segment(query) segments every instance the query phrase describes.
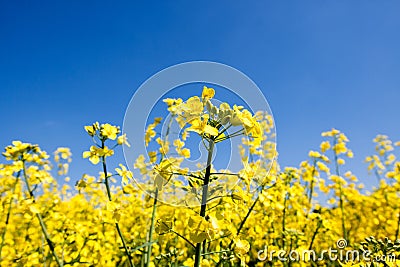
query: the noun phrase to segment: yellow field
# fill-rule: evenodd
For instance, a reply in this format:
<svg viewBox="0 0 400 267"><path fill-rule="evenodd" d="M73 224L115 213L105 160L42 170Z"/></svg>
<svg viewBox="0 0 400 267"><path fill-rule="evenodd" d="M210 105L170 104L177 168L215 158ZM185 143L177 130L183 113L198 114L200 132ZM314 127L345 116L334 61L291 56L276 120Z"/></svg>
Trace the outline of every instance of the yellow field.
<svg viewBox="0 0 400 267"><path fill-rule="evenodd" d="M342 266L352 266L358 264L374 264L378 266L397 266L395 260L378 260L393 254L397 256L400 220L400 161L396 161L394 150L400 143L393 143L385 136L379 135L375 138L376 154L366 158L366 166L380 181L379 186L367 193L359 181L346 167L345 160L353 156L345 135L336 129L323 133L325 141L321 143L319 151L310 151L309 156L296 168L283 168L273 159L276 155L274 144L269 137L274 126L270 115L261 112L253 114L243 108L222 103L218 108L209 101L216 94L212 88L204 88L202 96L187 99L165 99L172 118L184 128L181 138L174 140L156 135L161 118L147 126L146 145L157 145L158 149L138 158L131 166L110 166L106 160L117 152L117 146L130 145L117 126L95 123L84 128L95 143L82 155L100 168L101 175L96 177L85 174L73 187L67 175L71 154L69 148L60 148L51 156L35 145L14 141L3 153L6 159L0 166L0 233L1 237L0 252L1 266ZM185 147L189 133L199 135L211 156L214 146L231 138L243 138L243 144L235 153L240 153L244 167L239 173L217 170L210 163L194 171L179 167L181 162L190 157L190 149ZM133 180L133 175L127 167L136 169L149 178L147 184L142 184L140 190ZM177 188L188 192L183 203L173 192ZM163 197L168 195L177 205L154 200L154 196ZM315 251L317 259L299 257L305 251ZM240 127L239 133L229 134L225 129L232 127ZM349 259L349 252L359 251L359 259ZM367 249L370 253L368 258L361 256ZM63 184L56 183L62 179L67 181ZM185 177L186 183L176 177ZM220 190L211 190L216 184ZM331 254L322 252L331 250Z"/></svg>

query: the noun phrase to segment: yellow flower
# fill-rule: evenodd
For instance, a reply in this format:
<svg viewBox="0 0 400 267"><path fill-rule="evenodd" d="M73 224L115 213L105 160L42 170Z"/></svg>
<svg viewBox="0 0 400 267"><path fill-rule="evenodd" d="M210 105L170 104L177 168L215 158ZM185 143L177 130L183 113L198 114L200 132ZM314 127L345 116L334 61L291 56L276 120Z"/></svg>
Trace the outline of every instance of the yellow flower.
<svg viewBox="0 0 400 267"><path fill-rule="evenodd" d="M247 135L251 136L256 139L261 138L262 133L261 131L261 127L259 123L248 110L244 109L241 110L241 107L234 105L234 112L232 117L231 118L231 124L234 126L242 125ZM260 140L257 142L259 143L262 141Z"/></svg>
<svg viewBox="0 0 400 267"><path fill-rule="evenodd" d="M174 167L178 167L178 160L173 158L169 159L165 159L155 166L154 169L156 172L157 173L161 175L164 179L168 181L171 177L173 172Z"/></svg>
<svg viewBox="0 0 400 267"><path fill-rule="evenodd" d="M157 220L157 222L155 228L156 233L160 234L164 234L169 232L173 227L173 217L169 215L166 215Z"/></svg>
<svg viewBox="0 0 400 267"><path fill-rule="evenodd" d="M333 128L331 131L323 132L321 135L324 137L328 137L328 136L332 137L338 135L336 134L340 133L340 131L336 129Z"/></svg>
<svg viewBox="0 0 400 267"><path fill-rule="evenodd" d="M137 191L133 185L131 184L126 184L128 185L124 185L123 188L123 193L126 194L132 194L137 192Z"/></svg>
<svg viewBox="0 0 400 267"><path fill-rule="evenodd" d="M188 225L189 230L190 228L190 236L191 240L195 243L200 243L207 239L208 240L212 240L218 232L219 231L219 227L217 219L212 216L207 216L207 220L203 217L198 215L194 215L189 218Z"/></svg>
<svg viewBox="0 0 400 267"><path fill-rule="evenodd" d="M167 98L162 101L167 104L168 108L168 111L173 114L175 114L179 112L180 110L180 106L182 103L183 102L181 98L175 99Z"/></svg>
<svg viewBox="0 0 400 267"><path fill-rule="evenodd" d="M346 153L347 151L346 144L344 142L340 142L336 144L335 144L333 148L333 149L335 152L335 153L339 155L340 154Z"/></svg>
<svg viewBox="0 0 400 267"><path fill-rule="evenodd" d="M126 146L130 147L130 145L127 140L126 134L125 134L118 136L117 141L118 145L126 145Z"/></svg>
<svg viewBox="0 0 400 267"><path fill-rule="evenodd" d="M122 183L126 185L127 184L129 183L129 180L133 178L133 176L132 172L127 170L127 169L124 165L120 164L119 163L120 168L115 168L116 172L122 177Z"/></svg>
<svg viewBox="0 0 400 267"><path fill-rule="evenodd" d="M201 261L201 265L199 266L204 267L211 267L212 266L211 262L207 259L202 259Z"/></svg>
<svg viewBox="0 0 400 267"><path fill-rule="evenodd" d="M21 159L26 160L32 162L38 162L41 160L39 159L44 159L48 158L47 154L41 151L39 147L37 145L33 145L29 143L23 143L20 141L14 141L13 140L12 145L6 147L5 149L6 151L2 153L6 158L8 160L19 160ZM31 151L35 155L30 155Z"/></svg>
<svg viewBox="0 0 400 267"><path fill-rule="evenodd" d="M86 181L85 181L83 177L82 179L78 180L75 185L76 187L80 188L84 188L88 185Z"/></svg>
<svg viewBox="0 0 400 267"><path fill-rule="evenodd" d="M319 161L316 163L316 164L320 171L327 172L325 173L329 174L330 169L323 163Z"/></svg>
<svg viewBox="0 0 400 267"><path fill-rule="evenodd" d="M213 88L209 88L205 86L203 88L202 94L202 98L204 99L208 99L213 98L215 94L215 90Z"/></svg>
<svg viewBox="0 0 400 267"><path fill-rule="evenodd" d="M194 97L190 97L183 105L182 103L182 112L183 110L182 118L186 120L186 122L191 122L191 120L198 118L203 112L204 107L203 104L197 96L192 96Z"/></svg>
<svg viewBox="0 0 400 267"><path fill-rule="evenodd" d="M71 158L72 154L69 148L63 147L59 147L54 153L54 159L57 163L60 162L60 159L67 160L69 162L71 162Z"/></svg>
<svg viewBox="0 0 400 267"><path fill-rule="evenodd" d="M181 148L185 145L185 143L179 139L175 139L177 140L174 140L173 145L174 143L174 146L180 149Z"/></svg>
<svg viewBox="0 0 400 267"><path fill-rule="evenodd" d="M114 126L111 125L107 123L108 124L102 124L100 128L100 132L101 136L108 139L115 140L120 131L118 127Z"/></svg>
<svg viewBox="0 0 400 267"><path fill-rule="evenodd" d="M179 153L179 154L185 158L190 158L191 154L190 150L187 148L182 149Z"/></svg>
<svg viewBox="0 0 400 267"><path fill-rule="evenodd" d="M158 118L155 118L153 123L148 125L145 132L145 145L148 146L148 145L151 141L156 135L155 128L161 121L162 118L156 117Z"/></svg>
<svg viewBox="0 0 400 267"><path fill-rule="evenodd" d="M203 134L207 134L213 136L217 136L218 134L218 129L214 127L207 124L209 119L209 115L207 114L206 114L202 117L198 117L190 121L191 126L188 129L187 127L187 131L193 131L197 133L202 136Z"/></svg>
<svg viewBox="0 0 400 267"><path fill-rule="evenodd" d="M40 213L40 206L37 204L31 204L29 207L29 209L31 212L36 214Z"/></svg>
<svg viewBox="0 0 400 267"><path fill-rule="evenodd" d="M184 148L182 147L186 144L184 142L179 139L175 139L173 143L176 148L175 149L179 155L184 157L185 158L190 158L190 150L188 148Z"/></svg>
<svg viewBox="0 0 400 267"><path fill-rule="evenodd" d="M198 215L194 215L189 218L188 226L190 230L190 237L194 244L195 243L200 243L204 241L207 237L206 228L207 222L204 218Z"/></svg>
<svg viewBox="0 0 400 267"><path fill-rule="evenodd" d="M320 148L322 153L325 153L329 148L330 150L330 143L327 141L325 141L321 143Z"/></svg>
<svg viewBox="0 0 400 267"><path fill-rule="evenodd" d="M98 122L97 122L93 124L88 126L84 126L84 128L86 131L90 136L94 136L96 133L98 129L99 131L100 127Z"/></svg>
<svg viewBox="0 0 400 267"><path fill-rule="evenodd" d="M340 165L344 165L345 164L345 160L341 158L340 157L337 161L338 164Z"/></svg>
<svg viewBox="0 0 400 267"><path fill-rule="evenodd" d="M246 240L242 240L238 239L240 240L236 240L235 245L234 252L239 255L242 256L249 252L250 246L250 245L248 241Z"/></svg>
<svg viewBox="0 0 400 267"><path fill-rule="evenodd" d="M83 152L83 158L89 158L89 159L94 165L98 164L100 160L99 153L99 148L95 146L91 146L90 149L90 151L87 151Z"/></svg>
<svg viewBox="0 0 400 267"><path fill-rule="evenodd" d="M257 174L257 172L261 171L257 168L259 167L257 164L244 162L244 168L239 172L240 176L240 178L244 180L247 187L249 187L252 180Z"/></svg>
<svg viewBox="0 0 400 267"><path fill-rule="evenodd" d="M308 156L312 158L320 158L321 156L321 154L319 152L315 151L310 151Z"/></svg>
<svg viewBox="0 0 400 267"><path fill-rule="evenodd" d="M347 153L347 157L352 158L353 158L354 155L352 151L350 150L348 150Z"/></svg>
<svg viewBox="0 0 400 267"><path fill-rule="evenodd" d="M192 267L194 264L194 260L191 258L189 258L187 259L183 262L184 267L185 266L187 266Z"/></svg>
<svg viewBox="0 0 400 267"><path fill-rule="evenodd" d="M104 148L100 148L96 146L91 146L90 149L90 151L87 151L83 152L83 158L89 158L90 161L95 165L99 163L101 157L108 157L113 155L114 153L114 151L106 146Z"/></svg>
<svg viewBox="0 0 400 267"><path fill-rule="evenodd" d="M143 175L147 173L148 172L147 169L147 164L145 163L145 159L144 155L140 155L136 160L134 164L134 168L139 169L141 174Z"/></svg>
<svg viewBox="0 0 400 267"><path fill-rule="evenodd" d="M162 140L159 136L156 140L156 141L159 145L160 146L159 150L161 154L165 155L168 154L169 150L169 142L165 140Z"/></svg>
<svg viewBox="0 0 400 267"><path fill-rule="evenodd" d="M105 145L103 149L100 148L98 151L99 151L99 156L101 156L108 157L113 155L114 154L114 150L110 149L106 146Z"/></svg>
<svg viewBox="0 0 400 267"><path fill-rule="evenodd" d="M155 163L157 159L157 152L155 151L152 151L148 152L148 154L150 163Z"/></svg>
<svg viewBox="0 0 400 267"><path fill-rule="evenodd" d="M115 222L118 222L120 219L122 214L121 212L121 208L120 204L113 201L109 201L108 203L107 201L107 211L111 212L113 218Z"/></svg>

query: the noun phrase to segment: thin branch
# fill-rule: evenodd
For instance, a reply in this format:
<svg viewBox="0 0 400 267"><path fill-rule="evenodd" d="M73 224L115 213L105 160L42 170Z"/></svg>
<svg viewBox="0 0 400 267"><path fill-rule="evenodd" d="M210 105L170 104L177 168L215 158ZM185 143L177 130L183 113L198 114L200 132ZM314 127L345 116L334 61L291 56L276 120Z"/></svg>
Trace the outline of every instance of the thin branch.
<svg viewBox="0 0 400 267"><path fill-rule="evenodd" d="M36 215L39 221L40 226L51 251L59 267L62 267L63 265L56 253L54 245L50 238L50 236L45 225L42 217L40 213L36 213ZM31 189L30 184L27 177L25 161L23 159L22 161L23 171L23 175L28 192L30 197L33 201L34 204L35 202L35 198L32 190Z"/></svg>
<svg viewBox="0 0 400 267"><path fill-rule="evenodd" d="M200 212L200 216L205 217L207 208L208 188L210 180L210 176L212 164L211 165L212 160L212 156L215 143L214 144L214 140L211 140L209 143L208 157L207 160L206 173L205 173L203 189L202 196L201 207ZM200 266L201 254L201 243L197 243L195 250L195 260L194 267L198 267Z"/></svg>
<svg viewBox="0 0 400 267"><path fill-rule="evenodd" d="M183 239L184 240L194 248L197 247L185 237L179 233L171 229L171 232L175 234L179 237Z"/></svg>
<svg viewBox="0 0 400 267"><path fill-rule="evenodd" d="M111 203L112 201L112 197L110 188L109 183L109 177L107 171L105 155L101 157L102 162L103 170L105 177L105 183L108 199ZM134 267L133 262L132 264L131 256L128 249L124 238L118 222L115 222L115 225L119 236L123 245L125 252L126 256L127 256L130 267ZM104 150L105 145L104 140L102 140L102 147Z"/></svg>
<svg viewBox="0 0 400 267"><path fill-rule="evenodd" d="M18 184L21 172L22 171L19 171L16 178L15 183L14 183L11 196L7 212L5 225L4 230L2 234L2 241L0 247L0 259L1 261L2 250L4 245L6 232L7 232L7 227L9 223L11 211L12 204L14 200L14 195L17 184Z"/></svg>

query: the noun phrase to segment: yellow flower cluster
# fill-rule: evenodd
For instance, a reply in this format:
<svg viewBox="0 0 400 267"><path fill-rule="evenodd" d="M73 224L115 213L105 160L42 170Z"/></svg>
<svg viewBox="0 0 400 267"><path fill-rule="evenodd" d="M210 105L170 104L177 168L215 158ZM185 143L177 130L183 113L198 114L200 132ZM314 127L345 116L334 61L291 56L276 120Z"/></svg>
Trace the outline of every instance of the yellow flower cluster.
<svg viewBox="0 0 400 267"><path fill-rule="evenodd" d="M105 144L106 140L113 140L117 139L117 145L125 145L130 146L127 140L126 134L119 135L120 131L119 127L106 123L101 125L97 122L92 125L84 127L86 131L95 141L95 145L91 146L89 151L83 152L83 158L88 158L95 165L99 163L100 159L104 159L113 155L115 150L109 148ZM96 142L95 138L99 138L98 139L100 143Z"/></svg>
<svg viewBox="0 0 400 267"><path fill-rule="evenodd" d="M195 132L201 136L206 138L213 139L217 142L230 138L225 135L226 129L232 126L237 126L242 128L243 132L252 137L257 144L260 144L262 132L261 131L261 127L255 116L241 106L234 105L232 109L228 103L223 102L218 107L212 104L211 100L215 95L215 89L204 86L201 98L197 96L190 97L186 102L181 99L165 99L164 102L166 102L171 113L182 128L188 123L189 127L185 128L185 132L190 131Z"/></svg>

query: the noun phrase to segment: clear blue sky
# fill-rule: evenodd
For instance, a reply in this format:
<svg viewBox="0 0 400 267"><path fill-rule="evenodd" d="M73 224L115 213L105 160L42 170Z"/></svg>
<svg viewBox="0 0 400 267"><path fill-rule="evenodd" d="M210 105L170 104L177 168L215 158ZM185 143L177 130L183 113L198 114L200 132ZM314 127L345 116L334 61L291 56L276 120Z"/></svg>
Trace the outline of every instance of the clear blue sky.
<svg viewBox="0 0 400 267"><path fill-rule="evenodd" d="M400 77L400 1L239 1L146 1L9 1L1 0L0 5L0 119L0 146L4 147L15 139L37 143L46 150L52 151L58 146L70 146L75 157L71 172L74 181L85 168L89 171L97 170L81 159L81 153L91 144L82 127L97 120L122 125L125 109L136 88L150 76L168 66L191 60L209 60L228 64L242 71L255 81L266 95L276 120L278 137L279 160L282 165L296 165L306 158L308 150L317 147L321 140L320 133L333 127L343 130L351 141L350 146L356 155L349 167L364 176L362 159L373 151L371 140L378 133L386 134L396 140L400 139L399 115Z"/></svg>

